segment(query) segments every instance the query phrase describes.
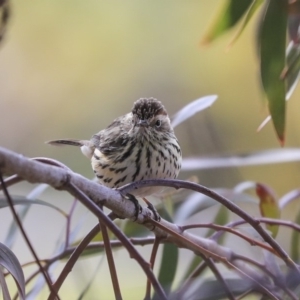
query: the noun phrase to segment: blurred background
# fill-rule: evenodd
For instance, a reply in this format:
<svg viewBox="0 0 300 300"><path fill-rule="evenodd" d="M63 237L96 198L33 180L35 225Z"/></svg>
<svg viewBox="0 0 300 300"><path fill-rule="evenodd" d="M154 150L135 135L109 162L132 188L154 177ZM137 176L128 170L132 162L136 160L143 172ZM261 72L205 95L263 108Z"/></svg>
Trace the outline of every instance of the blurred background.
<svg viewBox="0 0 300 300"><path fill-rule="evenodd" d="M189 102L206 95L217 94L219 99L212 107L198 114L176 128L176 134L182 147L184 156L232 155L280 147L270 122L260 133L256 132L257 127L268 114L260 87L255 42L255 21L250 25L235 45L227 52L226 48L233 35L229 34L211 45L200 47L200 40L222 1L218 0L204 1L95 1L67 1L49 0L31 1L13 0L12 5L12 15L6 36L0 50L0 145L29 157L44 156L59 160L75 171L89 178L93 177L89 162L78 149L70 147L58 148L45 145L44 141L61 138L71 138L88 139L95 133L106 127L113 119L130 111L134 101L141 97L155 97L163 102L171 116ZM298 187L300 177L299 162L285 164L206 170L195 172L182 172L179 178L184 179L197 174L200 183L210 187L232 187L242 181L249 180L261 182L272 186L279 197ZM57 236L60 221L56 213L42 207L34 207L26 224L28 231L34 231L34 238L43 240L40 251L45 251L44 255L51 253L51 249L44 249L51 236L45 237L45 226L53 225L53 237ZM300 109L298 88L288 104L286 147L299 147L300 142L299 129ZM46 199L69 210L69 202L53 191L46 195ZM77 293L76 279L72 277L68 282L68 292ZM15 192L23 195L33 188L27 184L21 184ZM87 217L82 226L88 228L96 222L92 217ZM294 203L284 216L288 217L300 206ZM134 280L132 284L128 283L124 288L131 293L136 287ZM130 268L134 278L141 274L138 266L135 274L132 261ZM1 212L0 216L7 220L11 220L10 214ZM110 289L110 279L108 275L101 280L107 280ZM129 272L126 265L123 272Z"/></svg>

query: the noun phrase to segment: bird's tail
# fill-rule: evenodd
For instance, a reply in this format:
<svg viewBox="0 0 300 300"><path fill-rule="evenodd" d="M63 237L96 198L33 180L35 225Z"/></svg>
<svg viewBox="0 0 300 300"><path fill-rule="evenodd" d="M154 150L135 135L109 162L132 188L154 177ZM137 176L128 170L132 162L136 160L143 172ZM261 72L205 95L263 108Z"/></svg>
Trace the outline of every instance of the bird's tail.
<svg viewBox="0 0 300 300"><path fill-rule="evenodd" d="M58 146L69 145L74 146L78 146L80 147L86 145L89 141L82 140L66 139L58 139L60 140L55 140L47 141L46 143L51 145Z"/></svg>
<svg viewBox="0 0 300 300"><path fill-rule="evenodd" d="M83 140L65 139L61 139L57 140L47 141L46 143L51 145L58 146L69 145L73 146L77 146L81 148L81 152L87 157L88 157L90 160L93 155L95 147L91 141L87 140Z"/></svg>

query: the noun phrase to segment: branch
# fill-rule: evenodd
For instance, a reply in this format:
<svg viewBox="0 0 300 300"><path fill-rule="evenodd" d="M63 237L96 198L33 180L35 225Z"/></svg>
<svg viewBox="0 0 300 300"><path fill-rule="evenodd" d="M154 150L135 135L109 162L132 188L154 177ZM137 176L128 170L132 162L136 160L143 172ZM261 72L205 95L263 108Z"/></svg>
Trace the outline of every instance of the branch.
<svg viewBox="0 0 300 300"><path fill-rule="evenodd" d="M273 248L289 267L295 271L300 279L300 272L297 265L293 261L289 256L285 250L265 231L257 220L253 218L247 213L231 201L210 189L195 183L186 181L178 180L170 180L167 179L163 180L145 180L128 184L118 189L122 192L126 194L137 188L153 186L164 186L176 188L176 189L183 188L195 191L205 195L215 200L239 216L252 226L265 241Z"/></svg>
<svg viewBox="0 0 300 300"><path fill-rule="evenodd" d="M276 251L285 262L299 274L298 268L279 245L267 234L257 221L244 212L229 200L206 188L197 184L189 182L177 180L154 180L142 181L131 184L124 187L119 190L113 190L85 178L78 174L74 173L68 169L47 164L47 158L43 162L31 160L6 149L0 147L0 169L4 174L11 175L15 174L24 179L32 183L46 183L59 190L66 190L71 194L76 197L110 228L120 240L121 237L123 246L130 247L131 255L135 250L130 242L121 231L117 232L115 225L104 215L99 206L105 206L121 218L126 218L134 220L150 229L155 226L153 231L157 237L176 244L180 247L184 247L193 251L197 254L201 254L222 262L230 268L234 268L241 276L246 276L261 287L260 283L266 282L266 278L257 274L246 265L239 263L233 259L235 253L230 249L219 245L214 241L196 236L188 232L183 231L180 227L163 219L159 223L152 220L153 214L148 208L143 208L136 219L135 214L135 205L123 197L132 190L144 186L168 186L178 188L187 188L205 194L218 201L240 216L255 228L259 233ZM140 264L156 289L160 289L149 267L139 261ZM274 299L268 291L263 291Z"/></svg>

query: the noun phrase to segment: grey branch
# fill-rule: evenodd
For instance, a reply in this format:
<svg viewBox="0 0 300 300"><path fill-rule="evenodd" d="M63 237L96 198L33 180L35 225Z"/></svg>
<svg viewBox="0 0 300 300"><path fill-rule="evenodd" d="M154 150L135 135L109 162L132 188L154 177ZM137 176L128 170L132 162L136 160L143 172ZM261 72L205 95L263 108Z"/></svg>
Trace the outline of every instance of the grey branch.
<svg viewBox="0 0 300 300"><path fill-rule="evenodd" d="M68 169L47 164L38 161L32 160L4 148L0 147L0 171L6 175L11 175L16 174L25 180L31 183L45 183L59 190L67 190L68 184L73 184L97 204L105 206L110 209L117 215L122 218L135 219L135 207L133 203L124 198L118 190L114 190L87 179L80 175L75 173ZM272 299L276 299L273 294L269 294L263 286L267 281L262 274L258 274L251 268L242 262L232 259L236 256L231 249L218 245L215 241L199 237L185 231L182 231L180 227L167 221L162 219L154 229L153 231L155 235L168 241L176 244L180 247L188 248L196 253L201 253L216 260L221 261L229 267L233 267L241 274L259 285ZM156 222L152 220L152 211L147 208L143 208L139 214L136 222L152 229Z"/></svg>

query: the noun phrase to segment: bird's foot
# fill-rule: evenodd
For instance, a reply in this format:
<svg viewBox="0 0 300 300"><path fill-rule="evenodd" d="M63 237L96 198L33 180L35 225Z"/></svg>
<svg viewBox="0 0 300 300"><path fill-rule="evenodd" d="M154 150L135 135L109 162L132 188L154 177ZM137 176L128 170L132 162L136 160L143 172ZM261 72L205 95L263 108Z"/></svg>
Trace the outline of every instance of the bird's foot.
<svg viewBox="0 0 300 300"><path fill-rule="evenodd" d="M147 205L148 209L150 209L152 212L154 216L154 220L158 222L160 222L161 218L156 209L151 202L150 202L145 198L143 198L143 199Z"/></svg>
<svg viewBox="0 0 300 300"><path fill-rule="evenodd" d="M138 218L139 213L142 211L142 208L137 199L132 194L128 194L127 193L126 198L134 204L135 208L135 216L134 214L135 220L134 220L135 222Z"/></svg>

